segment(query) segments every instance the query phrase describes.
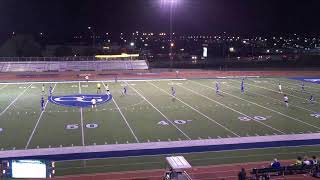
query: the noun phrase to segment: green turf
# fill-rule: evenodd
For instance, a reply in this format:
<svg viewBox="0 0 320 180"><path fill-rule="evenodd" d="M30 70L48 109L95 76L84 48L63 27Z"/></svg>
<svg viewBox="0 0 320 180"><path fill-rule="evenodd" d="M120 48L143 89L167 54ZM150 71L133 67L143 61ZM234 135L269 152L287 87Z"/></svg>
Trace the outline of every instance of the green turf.
<svg viewBox="0 0 320 180"><path fill-rule="evenodd" d="M125 82L113 83L108 83L114 99L106 104L99 106L95 109L87 108L73 108L59 106L49 103L40 119L41 112L40 108L41 88L42 84L0 84L0 129L0 146L1 150L24 149L56 147L64 147L88 145L119 144L126 143L168 141L175 141L191 139L199 139L256 136L261 136L277 134L295 134L320 132L320 119L310 115L320 111L320 106L318 102L312 104L308 102L309 94L320 95L320 84L305 83L306 92L302 93L300 81L283 78L258 78L245 80L245 87L247 91L244 95L240 93L241 79L209 79L178 81L153 81L149 82L143 81L136 82L128 81L129 87ZM76 83L51 83L55 86L54 95L90 94L96 94L96 83L91 82L85 83ZM283 102L283 94L278 94L278 85L281 81L284 93L288 95L291 106L287 108ZM256 120L242 121L238 119L245 116L267 118L263 121ZM124 168L124 170L135 169L142 169L150 167L159 167L159 163L152 166L146 165ZM218 96L215 92L215 82L220 82L222 92ZM66 130L66 125L77 124L80 128L73 130ZM170 95L172 85L176 90L177 98L173 99ZM90 123L98 124L99 128L91 129L84 127ZM128 86L128 96L122 96L122 90L123 86ZM144 158L138 158L137 162L144 162ZM157 161L162 157L151 157ZM45 84L47 92L50 84ZM158 122L166 123L168 125L162 125ZM81 127L83 121L83 134ZM117 106L121 109L122 116ZM81 122L81 110L83 117ZM177 120L183 120L184 124ZM210 164L209 161L202 164ZM115 169L110 167L108 171ZM136 162L134 157L132 162Z"/></svg>

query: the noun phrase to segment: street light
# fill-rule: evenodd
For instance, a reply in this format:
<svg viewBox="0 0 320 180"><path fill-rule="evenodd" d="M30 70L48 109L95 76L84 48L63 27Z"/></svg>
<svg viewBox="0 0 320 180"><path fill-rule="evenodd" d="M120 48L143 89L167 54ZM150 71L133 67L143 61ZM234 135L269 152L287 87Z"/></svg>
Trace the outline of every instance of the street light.
<svg viewBox="0 0 320 180"><path fill-rule="evenodd" d="M93 38L92 43L93 48L95 48L95 35L94 31L93 31L91 26L88 26L88 29L92 35Z"/></svg>

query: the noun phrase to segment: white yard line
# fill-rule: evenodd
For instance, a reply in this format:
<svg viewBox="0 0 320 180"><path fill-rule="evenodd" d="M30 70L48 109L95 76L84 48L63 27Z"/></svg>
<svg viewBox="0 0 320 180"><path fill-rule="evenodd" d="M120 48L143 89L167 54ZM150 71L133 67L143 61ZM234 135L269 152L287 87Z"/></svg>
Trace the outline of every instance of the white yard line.
<svg viewBox="0 0 320 180"><path fill-rule="evenodd" d="M128 122L126 118L122 112L114 98L112 96L112 99L117 108L117 109L125 122L131 133L135 139L137 143L140 143L139 139L138 139L133 130ZM105 83L102 82L102 83L104 86L107 91L107 88L105 84Z"/></svg>
<svg viewBox="0 0 320 180"><path fill-rule="evenodd" d="M274 100L282 103L284 101L282 101L278 99L273 98L269 96L264 95L259 93L255 93L251 91L248 91L252 94L253 94L264 97L269 99L273 99ZM303 110L314 113L318 113L316 112L311 110L295 105L294 106L291 102L290 106L296 107ZM237 88L236 86L229 85L227 84L223 84L230 87ZM250 84L250 85L255 87L255 85Z"/></svg>
<svg viewBox="0 0 320 180"><path fill-rule="evenodd" d="M226 127L216 121L203 113L196 109L190 105L186 103L180 99L176 97L172 96L173 95L167 92L155 85L149 82L148 83L157 88L163 92L167 94L172 97L173 97L182 103L198 113L208 119L214 123L218 125L229 132L238 137L240 137L240 135L239 135Z"/></svg>
<svg viewBox="0 0 320 180"><path fill-rule="evenodd" d="M183 88L187 90L205 98L222 106L226 108L242 115L248 118L269 128L282 134L287 134L282 131L275 128L260 121L256 120L245 114L228 106L217 101L210 98L195 91L188 88L184 87L180 85L178 85L178 86Z"/></svg>
<svg viewBox="0 0 320 180"><path fill-rule="evenodd" d="M0 90L1 90L7 87L8 85L7 83L6 85L0 88Z"/></svg>
<svg viewBox="0 0 320 180"><path fill-rule="evenodd" d="M83 114L83 109L81 106L80 110L81 124L81 130L82 142L82 146L85 146L85 140L84 133L84 129ZM79 94L81 94L82 93L81 88L81 84L82 83L78 82L79 90Z"/></svg>
<svg viewBox="0 0 320 180"><path fill-rule="evenodd" d="M31 84L22 92L8 105L0 114L1 117L15 102L33 85Z"/></svg>
<svg viewBox="0 0 320 180"><path fill-rule="evenodd" d="M278 93L280 93L278 91L271 89L255 85L254 86L264 89ZM286 95L294 97L300 99L304 100L308 100L308 99L297 96L287 93L286 94ZM277 85L267 82L266 83L276 86ZM320 104L320 102L314 101L314 103ZM229 81L233 81L235 80L231 80ZM283 89L286 87L282 87ZM253 84L248 84L251 85Z"/></svg>
<svg viewBox="0 0 320 180"><path fill-rule="evenodd" d="M45 104L44 109L41 113L38 119L37 118L37 122L31 134L25 147L25 149L27 149L33 137L35 132L42 117L44 113L46 108L49 101L48 99ZM56 84L55 84L52 90L52 92L53 92L56 86Z"/></svg>
<svg viewBox="0 0 320 180"><path fill-rule="evenodd" d="M310 124L298 119L282 113L280 112L269 108L258 104L248 100L242 98L231 94L229 93L224 92L220 91L223 93L236 98L247 102L255 105L268 110L276 113L288 118L296 121L307 125L313 127L317 129L320 129L320 127ZM190 80L190 81L200 85L204 87L206 87L210 89L215 89L213 88L212 88L206 85L204 85L200 83L193 81Z"/></svg>
<svg viewBox="0 0 320 180"><path fill-rule="evenodd" d="M149 104L157 111L171 124L184 135L187 139L191 140L191 138L184 132L178 127L165 115L157 108L145 97L140 93L133 87L129 84L126 81L125 83L138 94Z"/></svg>

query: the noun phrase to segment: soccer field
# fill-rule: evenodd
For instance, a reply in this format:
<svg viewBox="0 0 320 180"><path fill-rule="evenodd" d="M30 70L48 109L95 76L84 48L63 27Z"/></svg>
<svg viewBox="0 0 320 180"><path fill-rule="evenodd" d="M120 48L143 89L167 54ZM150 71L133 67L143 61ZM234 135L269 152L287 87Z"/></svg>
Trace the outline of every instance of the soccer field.
<svg viewBox="0 0 320 180"><path fill-rule="evenodd" d="M288 134L304 134L320 132L320 107L319 102L309 103L310 93L315 96L320 95L320 85L306 82L305 87L305 92L301 92L301 82L297 80L291 80L283 78L247 78L245 82L245 94L240 92L241 79L162 80L142 81L103 82L109 86L112 97L109 101L100 105L96 108L61 106L47 101L49 85L53 86L53 96L82 96L97 93L97 82L73 82L45 83L45 108L42 113L40 106L42 83L24 83L0 84L0 150L11 150L62 147L153 142L211 139L234 137L262 136ZM288 95L290 107L286 107L283 101L283 94L278 93L278 85L281 81L283 93ZM171 86L176 90L176 97L172 97ZM216 94L216 81L220 87L220 93ZM122 95L123 87L127 88L127 95ZM104 95L106 86L102 86Z"/></svg>

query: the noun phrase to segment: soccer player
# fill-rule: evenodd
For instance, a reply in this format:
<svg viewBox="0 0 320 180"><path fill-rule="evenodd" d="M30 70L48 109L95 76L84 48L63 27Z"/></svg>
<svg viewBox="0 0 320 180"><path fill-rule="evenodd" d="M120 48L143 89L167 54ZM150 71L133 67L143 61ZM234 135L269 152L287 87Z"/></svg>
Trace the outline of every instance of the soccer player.
<svg viewBox="0 0 320 180"><path fill-rule="evenodd" d="M100 94L101 92L101 84L99 82L97 85L97 94Z"/></svg>
<svg viewBox="0 0 320 180"><path fill-rule="evenodd" d="M219 94L220 90L220 88L218 82L216 82L216 94Z"/></svg>
<svg viewBox="0 0 320 180"><path fill-rule="evenodd" d="M50 86L49 89L49 95L52 96L53 89L51 84Z"/></svg>
<svg viewBox="0 0 320 180"><path fill-rule="evenodd" d="M176 97L176 92L174 87L171 87L171 92L172 96Z"/></svg>
<svg viewBox="0 0 320 180"><path fill-rule="evenodd" d="M41 103L41 108L43 112L44 110L44 105L45 107L44 101L44 97L42 96L40 103Z"/></svg>
<svg viewBox="0 0 320 180"><path fill-rule="evenodd" d="M86 82L90 81L89 80L89 76L87 74L85 77Z"/></svg>
<svg viewBox="0 0 320 180"><path fill-rule="evenodd" d="M242 79L241 86L241 92L243 95L245 91L244 84L244 79Z"/></svg>
<svg viewBox="0 0 320 180"><path fill-rule="evenodd" d="M282 87L280 82L278 86L279 88L279 93L282 94Z"/></svg>
<svg viewBox="0 0 320 180"><path fill-rule="evenodd" d="M45 91L45 87L43 83L42 88L42 93L44 96Z"/></svg>
<svg viewBox="0 0 320 180"><path fill-rule="evenodd" d="M108 84L106 84L106 89L108 96L110 93L110 92Z"/></svg>
<svg viewBox="0 0 320 180"><path fill-rule="evenodd" d="M304 82L302 82L301 87L301 91L304 92L305 92L305 87Z"/></svg>
<svg viewBox="0 0 320 180"><path fill-rule="evenodd" d="M309 101L312 105L315 101L315 98L312 94L309 99Z"/></svg>
<svg viewBox="0 0 320 180"><path fill-rule="evenodd" d="M286 95L284 95L284 101L287 107L289 107L288 98L288 96Z"/></svg>
<svg viewBox="0 0 320 180"><path fill-rule="evenodd" d="M123 95L126 96L127 94L127 88L125 86L123 89Z"/></svg>
<svg viewBox="0 0 320 180"><path fill-rule="evenodd" d="M92 108L94 108L95 107L96 109L96 99L92 98L91 101Z"/></svg>

